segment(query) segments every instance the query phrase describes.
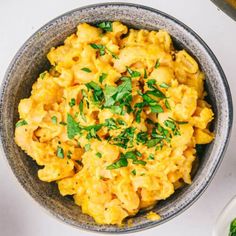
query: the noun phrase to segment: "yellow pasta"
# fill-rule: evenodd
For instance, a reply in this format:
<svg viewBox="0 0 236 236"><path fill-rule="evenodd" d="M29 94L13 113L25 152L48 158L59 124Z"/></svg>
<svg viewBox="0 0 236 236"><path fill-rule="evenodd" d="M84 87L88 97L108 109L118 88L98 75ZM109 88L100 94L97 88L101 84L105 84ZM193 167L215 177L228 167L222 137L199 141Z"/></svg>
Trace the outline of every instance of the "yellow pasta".
<svg viewBox="0 0 236 236"><path fill-rule="evenodd" d="M95 26L84 23L79 24L76 33L68 37L62 46L51 49L47 56L52 68L40 74L32 89L31 96L20 101L18 108L20 120L16 123L15 136L15 141L25 152L35 160L40 167L38 177L43 181L49 182L56 181L60 192L63 196L68 195L73 195L75 203L82 208L83 213L90 215L99 224L114 224L121 225L124 219L129 216L134 215L142 208L150 208L160 200L164 200L185 184L191 184L191 173L193 162L197 158L196 145L207 144L213 140L214 134L208 130L214 115L210 105L204 100L204 75L200 70L197 62L185 50L175 51L170 35L165 30L153 31L128 29L125 25L119 22L103 22ZM147 217L151 220L159 220L160 216L152 212Z"/></svg>

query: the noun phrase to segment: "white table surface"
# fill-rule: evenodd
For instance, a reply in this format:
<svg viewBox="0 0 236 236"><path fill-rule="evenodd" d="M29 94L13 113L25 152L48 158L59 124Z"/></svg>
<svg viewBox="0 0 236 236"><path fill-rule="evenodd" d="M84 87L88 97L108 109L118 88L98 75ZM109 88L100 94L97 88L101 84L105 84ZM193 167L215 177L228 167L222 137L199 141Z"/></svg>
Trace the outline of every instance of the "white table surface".
<svg viewBox="0 0 236 236"><path fill-rule="evenodd" d="M235 104L236 101L236 23L217 8L213 3L208 0L141 0L137 1L129 1L153 7L170 14L186 24L199 34L214 52L221 64L228 79ZM0 153L0 236L71 236L80 235L89 236L95 234L82 231L65 224L52 217L35 202L24 190L17 181L10 169L4 157L4 153ZM156 228L133 234L143 236L159 235L170 236L183 236L187 235L196 236L206 236L211 235L213 225L217 217L224 206L236 193L236 160L234 148L236 144L236 132L233 128L229 147L228 147L224 160L209 187L197 202L178 217ZM45 23L57 16L72 9L89 4L101 2L97 0L90 1L80 0L0 0L0 80L2 80L7 67L16 52L26 39Z"/></svg>

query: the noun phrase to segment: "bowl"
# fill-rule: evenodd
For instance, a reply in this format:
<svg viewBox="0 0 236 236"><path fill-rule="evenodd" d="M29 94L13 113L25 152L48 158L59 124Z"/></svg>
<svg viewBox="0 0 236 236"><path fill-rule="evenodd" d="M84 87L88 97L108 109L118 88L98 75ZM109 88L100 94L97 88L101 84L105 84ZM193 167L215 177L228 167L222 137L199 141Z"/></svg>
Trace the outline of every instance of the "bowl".
<svg viewBox="0 0 236 236"><path fill-rule="evenodd" d="M17 179L29 194L42 206L59 219L71 225L87 230L100 232L117 233L132 232L153 227L168 221L182 212L196 201L209 184L221 162L229 139L233 115L231 93L223 71L219 63L213 53L200 37L188 27L181 22L170 16L155 9L135 4L121 3L104 3L84 7L73 10L58 17L45 25L30 37L20 49L10 64L5 76L2 86L1 92L0 113L0 125L2 146L7 160ZM138 28L144 28L150 30L156 30L163 28L169 32L173 39L175 47L179 48L184 48L195 57L206 76L206 89L215 114L214 122L212 127L215 133L215 141L205 147L204 153L200 157L198 169L193 176L193 181L192 185L183 187L165 201L160 201L153 209L154 212L158 212L161 216L161 220L157 221L151 221L146 218L146 212L141 212L134 216L132 224L126 224L122 227L118 227L113 225L97 225L91 217L82 213L80 207L74 204L73 200L68 197L62 197L59 192L55 183L46 183L39 180L37 176L38 167L35 162L24 153L15 143L13 138L14 134L15 124L18 119L17 107L20 99L30 96L31 88L39 73L48 68L49 65L46 58L46 55L51 47L60 45L66 37L75 31L78 23L83 22L94 23L104 21L114 21L116 20L120 21L131 27Z"/></svg>

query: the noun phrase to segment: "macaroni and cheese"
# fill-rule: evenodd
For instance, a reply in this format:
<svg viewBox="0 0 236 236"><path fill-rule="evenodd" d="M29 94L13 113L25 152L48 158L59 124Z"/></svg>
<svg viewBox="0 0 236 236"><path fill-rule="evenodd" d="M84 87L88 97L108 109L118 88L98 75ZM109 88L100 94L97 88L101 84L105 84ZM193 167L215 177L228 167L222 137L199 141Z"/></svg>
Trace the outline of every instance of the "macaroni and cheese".
<svg viewBox="0 0 236 236"><path fill-rule="evenodd" d="M15 142L41 167L38 172L39 179L48 182L56 181L60 192L63 196L72 194L76 204L81 206L83 213L91 215L98 224L114 224L121 225L123 220L127 217L136 214L140 209L153 206L160 200L165 200L184 184L191 184L191 171L193 163L196 158L196 145L210 143L214 137L213 133L209 131L209 124L213 119L214 115L210 105L204 100L206 93L204 89L204 75L201 71L197 62L184 50L175 50L170 35L164 30L154 31L129 29L126 25L119 22L103 22L94 26L84 23L78 25L77 32L66 38L63 45L51 49L47 56L51 66L49 70L41 73L32 88L31 96L20 101L18 109L20 120L16 123L15 136ZM150 213L148 218L158 220L160 216Z"/></svg>

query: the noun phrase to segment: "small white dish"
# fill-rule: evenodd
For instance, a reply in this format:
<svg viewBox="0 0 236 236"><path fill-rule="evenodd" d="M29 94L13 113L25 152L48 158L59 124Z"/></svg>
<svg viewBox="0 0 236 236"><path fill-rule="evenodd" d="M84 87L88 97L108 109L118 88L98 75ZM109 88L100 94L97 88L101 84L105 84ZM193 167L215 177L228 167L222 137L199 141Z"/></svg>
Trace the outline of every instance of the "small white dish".
<svg viewBox="0 0 236 236"><path fill-rule="evenodd" d="M232 221L232 220L236 218L236 196L234 196L230 201L224 208L218 217L214 225L213 232L212 236L227 236L229 235L230 225Z"/></svg>

